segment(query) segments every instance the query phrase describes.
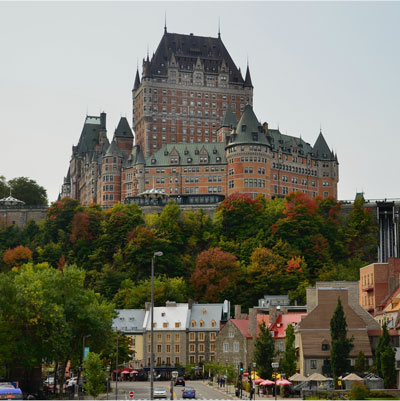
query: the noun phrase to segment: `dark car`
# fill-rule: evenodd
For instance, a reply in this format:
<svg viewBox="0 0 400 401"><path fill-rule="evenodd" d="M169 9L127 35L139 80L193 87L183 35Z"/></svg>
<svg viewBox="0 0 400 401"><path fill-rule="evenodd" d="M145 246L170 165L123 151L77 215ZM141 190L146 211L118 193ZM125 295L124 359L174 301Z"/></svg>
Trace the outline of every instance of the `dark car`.
<svg viewBox="0 0 400 401"><path fill-rule="evenodd" d="M183 389L182 398L194 398L196 397L196 393L194 388L190 387L186 387Z"/></svg>
<svg viewBox="0 0 400 401"><path fill-rule="evenodd" d="M180 385L185 386L185 381L183 377L178 377L175 382L175 386Z"/></svg>

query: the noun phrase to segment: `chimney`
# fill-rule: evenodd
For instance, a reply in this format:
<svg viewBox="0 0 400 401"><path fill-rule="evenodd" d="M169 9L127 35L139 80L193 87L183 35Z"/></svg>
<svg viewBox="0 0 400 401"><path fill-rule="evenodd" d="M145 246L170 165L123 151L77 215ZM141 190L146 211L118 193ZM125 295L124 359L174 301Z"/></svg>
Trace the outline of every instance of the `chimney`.
<svg viewBox="0 0 400 401"><path fill-rule="evenodd" d="M191 309L192 309L193 304L194 304L196 303L194 299L190 298L188 300L188 308Z"/></svg>
<svg viewBox="0 0 400 401"><path fill-rule="evenodd" d="M256 339L257 327L257 310L254 308L249 308L249 334L253 337L251 338Z"/></svg>
<svg viewBox="0 0 400 401"><path fill-rule="evenodd" d="M145 302L145 309L146 311L150 311L151 306L151 302Z"/></svg>
<svg viewBox="0 0 400 401"><path fill-rule="evenodd" d="M175 301L166 301L166 307L176 307L177 305Z"/></svg>
<svg viewBox="0 0 400 401"><path fill-rule="evenodd" d="M270 325L273 325L275 322L279 314L279 313L276 306L272 306L272 304L269 308L269 319Z"/></svg>
<svg viewBox="0 0 400 401"><path fill-rule="evenodd" d="M241 319L241 305L235 305L234 308L234 318L237 319Z"/></svg>
<svg viewBox="0 0 400 401"><path fill-rule="evenodd" d="M101 127L102 129L106 129L106 113L102 112L100 115L100 119Z"/></svg>

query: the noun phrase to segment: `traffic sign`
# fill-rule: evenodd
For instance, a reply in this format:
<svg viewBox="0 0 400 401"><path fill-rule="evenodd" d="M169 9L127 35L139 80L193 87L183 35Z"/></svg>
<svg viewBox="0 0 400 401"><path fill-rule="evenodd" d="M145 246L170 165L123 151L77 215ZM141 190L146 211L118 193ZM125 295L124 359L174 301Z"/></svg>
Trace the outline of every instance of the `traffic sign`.
<svg viewBox="0 0 400 401"><path fill-rule="evenodd" d="M129 394L130 398L132 399L134 397L134 393L132 390Z"/></svg>

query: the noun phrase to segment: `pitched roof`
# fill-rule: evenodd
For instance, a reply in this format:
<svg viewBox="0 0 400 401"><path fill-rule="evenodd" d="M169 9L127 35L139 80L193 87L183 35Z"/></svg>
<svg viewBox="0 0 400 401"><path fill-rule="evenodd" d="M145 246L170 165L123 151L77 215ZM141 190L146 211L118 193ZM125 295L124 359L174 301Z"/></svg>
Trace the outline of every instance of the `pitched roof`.
<svg viewBox="0 0 400 401"><path fill-rule="evenodd" d="M251 105L247 104L241 117L233 134L231 135L229 143L231 144L258 143L269 145L269 142L266 136L263 126L259 122L255 114Z"/></svg>
<svg viewBox="0 0 400 401"><path fill-rule="evenodd" d="M273 324L270 330L274 332L274 338L285 338L285 332L289 324L292 324L293 326L297 325L300 321L302 317L307 315L308 314L304 312L302 313L290 313L279 315L275 322Z"/></svg>
<svg viewBox="0 0 400 401"><path fill-rule="evenodd" d="M190 318L190 322L193 321L197 324L195 327L191 327L191 323L189 326L189 330L193 331L206 330L220 330L220 322L222 317L223 307L223 303L217 303L215 304L193 304L191 309ZM199 322L203 320L203 327L200 327ZM214 327L212 327L211 322L214 321L215 323Z"/></svg>
<svg viewBox="0 0 400 401"><path fill-rule="evenodd" d="M321 131L313 147L313 149L314 157L319 159L322 160L335 160L335 156L331 150L329 148L322 133Z"/></svg>
<svg viewBox="0 0 400 401"><path fill-rule="evenodd" d="M77 156L81 156L85 153L89 152L94 151L96 146L99 142L99 131L105 129L102 125L101 117L95 116L86 116L85 122L83 127L79 141L77 146L73 146L73 153Z"/></svg>
<svg viewBox="0 0 400 401"><path fill-rule="evenodd" d="M140 81L139 72L137 68L137 70L134 84L133 91L137 90L140 85Z"/></svg>
<svg viewBox="0 0 400 401"><path fill-rule="evenodd" d="M118 309L114 310L118 313L117 317L113 318L112 324L113 330L118 331L127 332L125 333L134 332L143 332L143 324L145 313L145 309Z"/></svg>
<svg viewBox="0 0 400 401"><path fill-rule="evenodd" d="M252 337L249 332L249 322L248 318L244 319L230 319L231 322L237 327L244 337L251 339ZM269 328L269 315L262 314L258 314L257 317L257 339L259 336L260 330L259 326L263 320L265 323L267 328Z"/></svg>
<svg viewBox="0 0 400 401"><path fill-rule="evenodd" d="M120 157L122 157L122 154L119 149L117 144L114 139L113 139L106 152L104 156L104 157L108 157L116 155Z"/></svg>
<svg viewBox="0 0 400 401"><path fill-rule="evenodd" d="M244 86L246 87L250 87L254 88L253 87L250 74L249 68L248 64L247 67L246 73Z"/></svg>
<svg viewBox="0 0 400 401"><path fill-rule="evenodd" d="M125 117L121 117L118 125L115 131L114 136L114 137L129 138L133 138L133 134L128 122L126 118Z"/></svg>
<svg viewBox="0 0 400 401"><path fill-rule="evenodd" d="M176 60L178 68L187 71L192 71L198 58L204 67L206 73L217 73L224 60L227 66L229 75L229 81L232 83L244 84L244 80L220 38L204 37L191 34L189 35L165 32L150 62L150 72L152 76L166 76L168 64L173 54Z"/></svg>
<svg viewBox="0 0 400 401"><path fill-rule="evenodd" d="M233 129L236 128L237 124L237 120L235 116L229 106L228 106L226 111L225 112L224 117L222 122L221 127L228 127Z"/></svg>
<svg viewBox="0 0 400 401"><path fill-rule="evenodd" d="M190 312L189 307L187 303L177 303L173 306L154 307L154 316L155 330L163 330L168 331L175 330L180 331L184 330L188 327L189 317ZM150 311L146 311L143 326L147 331L151 329L150 315ZM175 323L180 322L180 327L175 327ZM163 323L167 323L167 327L164 327Z"/></svg>
<svg viewBox="0 0 400 401"><path fill-rule="evenodd" d="M177 152L180 158L180 165L187 165L187 166L204 164L206 165L219 164L223 165L227 163L224 143L214 142L216 143L209 142L207 143L190 143L168 144L163 146L156 152L150 156L146 157L145 160L146 166L166 166L171 164L171 152ZM208 155L208 163L200 163L200 158L205 154L204 149ZM216 161L218 157L220 161Z"/></svg>

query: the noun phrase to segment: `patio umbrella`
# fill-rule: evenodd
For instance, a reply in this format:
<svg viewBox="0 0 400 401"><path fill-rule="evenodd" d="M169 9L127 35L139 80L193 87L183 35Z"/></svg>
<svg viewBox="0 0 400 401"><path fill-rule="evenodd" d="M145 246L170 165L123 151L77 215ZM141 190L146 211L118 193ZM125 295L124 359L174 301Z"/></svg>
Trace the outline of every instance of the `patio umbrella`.
<svg viewBox="0 0 400 401"><path fill-rule="evenodd" d="M130 369L125 368L124 370L123 368L122 374L129 374L130 373Z"/></svg>
<svg viewBox="0 0 400 401"><path fill-rule="evenodd" d="M283 385L283 386L287 385L291 385L292 383L286 379L279 379L276 381L276 385Z"/></svg>
<svg viewBox="0 0 400 401"><path fill-rule="evenodd" d="M253 381L257 384L259 384L264 381L265 381L265 380L261 378L257 378Z"/></svg>
<svg viewBox="0 0 400 401"><path fill-rule="evenodd" d="M262 382L259 384L263 386L270 385L274 385L275 383L276 382L267 379L267 380L262 381Z"/></svg>
<svg viewBox="0 0 400 401"><path fill-rule="evenodd" d="M357 375L353 373L352 373L348 375L341 380L345 381L363 381L363 379Z"/></svg>
<svg viewBox="0 0 400 401"><path fill-rule="evenodd" d="M307 377L307 381L329 381L329 378L326 377L321 374L317 373L313 373L311 376Z"/></svg>
<svg viewBox="0 0 400 401"><path fill-rule="evenodd" d="M131 373L135 374L139 373L137 370L133 370L129 373L133 374Z"/></svg>
<svg viewBox="0 0 400 401"><path fill-rule="evenodd" d="M301 374L299 373L297 373L295 374L289 378L290 381L299 382L307 381L307 378Z"/></svg>

